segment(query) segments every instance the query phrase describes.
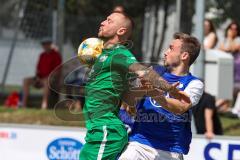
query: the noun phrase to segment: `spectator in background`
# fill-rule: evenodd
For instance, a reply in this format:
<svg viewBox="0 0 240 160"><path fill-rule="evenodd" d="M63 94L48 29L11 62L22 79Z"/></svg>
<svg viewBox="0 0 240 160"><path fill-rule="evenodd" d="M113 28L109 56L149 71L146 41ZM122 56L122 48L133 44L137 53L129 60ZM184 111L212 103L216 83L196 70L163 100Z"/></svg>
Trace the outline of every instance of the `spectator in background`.
<svg viewBox="0 0 240 160"><path fill-rule="evenodd" d="M225 31L225 36L224 40L220 43L219 49L228 53L232 55L234 59L234 99L236 99L237 94L240 88L240 42L239 33L240 35L239 28L239 24L238 26L237 22L233 21L233 22L229 24ZM217 106L219 106L221 111L225 112L230 110L230 101L228 100L218 100L217 102Z"/></svg>
<svg viewBox="0 0 240 160"><path fill-rule="evenodd" d="M218 40L217 35L215 29L215 28L212 21L208 19L207 18L204 22L204 49L213 49L216 45Z"/></svg>
<svg viewBox="0 0 240 160"><path fill-rule="evenodd" d="M239 34L239 28L238 24L234 21L233 22L229 24L225 31L225 36L224 40L220 43L219 49L223 51L228 52L232 54L234 54L238 52L239 50L239 45L240 41Z"/></svg>
<svg viewBox="0 0 240 160"><path fill-rule="evenodd" d="M222 127L220 120L218 116L217 109L215 105L215 98L211 95L205 92L204 92L199 102L193 109L193 114L195 122L196 130L197 130L197 134L204 134L207 139L211 139L215 136L213 135L221 135L223 134Z"/></svg>
<svg viewBox="0 0 240 160"><path fill-rule="evenodd" d="M60 53L57 50L53 45L51 40L49 39L44 39L41 43L42 46L44 50L41 54L39 58L36 70L36 73L34 77L28 77L24 79L23 84L23 93L22 106L25 107L27 106L27 101L29 93L29 87L32 86L36 87L37 88L43 88L43 97L41 107L42 109L46 109L48 105L48 98L49 92L48 81L48 77L53 70L62 62Z"/></svg>

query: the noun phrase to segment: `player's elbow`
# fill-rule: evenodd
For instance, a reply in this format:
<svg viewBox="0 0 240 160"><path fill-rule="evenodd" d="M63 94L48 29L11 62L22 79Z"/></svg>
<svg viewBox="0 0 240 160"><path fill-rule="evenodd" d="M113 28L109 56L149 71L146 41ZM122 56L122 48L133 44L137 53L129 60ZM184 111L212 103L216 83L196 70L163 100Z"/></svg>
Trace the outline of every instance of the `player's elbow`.
<svg viewBox="0 0 240 160"><path fill-rule="evenodd" d="M191 105L191 103L184 103L178 107L175 112L175 114L179 114L180 115L186 112L190 109Z"/></svg>

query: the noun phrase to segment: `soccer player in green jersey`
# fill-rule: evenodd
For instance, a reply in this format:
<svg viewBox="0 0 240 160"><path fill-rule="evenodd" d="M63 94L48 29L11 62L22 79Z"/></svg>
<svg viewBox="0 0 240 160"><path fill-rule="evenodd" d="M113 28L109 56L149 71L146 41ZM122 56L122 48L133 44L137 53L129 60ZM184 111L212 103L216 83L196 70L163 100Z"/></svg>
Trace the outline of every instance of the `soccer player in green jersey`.
<svg viewBox="0 0 240 160"><path fill-rule="evenodd" d="M174 86L169 84L150 68L144 66L138 63L130 51L122 44L128 40L131 35L133 28L133 22L127 15L121 12L113 12L101 23L98 35L98 37L104 40L104 48L101 55L97 59L91 69L88 82L85 88L85 95L86 101L83 109L85 121L86 121L87 134L85 138L86 142L81 151L80 156L80 160L115 160L118 155L123 149L128 142L128 138L126 130L118 115L122 95L128 88L128 76L130 71L145 81L148 81L155 87L168 92L173 96L184 100L185 94Z"/></svg>

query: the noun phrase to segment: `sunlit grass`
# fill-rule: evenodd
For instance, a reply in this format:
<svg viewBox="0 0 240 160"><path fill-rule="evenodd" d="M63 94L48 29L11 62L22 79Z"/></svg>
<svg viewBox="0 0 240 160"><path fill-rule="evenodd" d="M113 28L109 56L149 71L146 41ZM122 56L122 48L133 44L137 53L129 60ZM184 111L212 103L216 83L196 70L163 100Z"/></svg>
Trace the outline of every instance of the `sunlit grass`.
<svg viewBox="0 0 240 160"><path fill-rule="evenodd" d="M55 110L52 109L46 110L27 108L28 109L23 108L17 109L8 108L1 106L0 109L0 122L3 123L12 123L31 124L49 125L66 126L70 126L83 127L84 125L83 116L80 114L76 113L75 115L71 114L69 114L69 111L64 110L58 111L58 114L65 115L64 119L59 118L56 114Z"/></svg>
<svg viewBox="0 0 240 160"><path fill-rule="evenodd" d="M59 110L57 113L61 116L56 116L56 111L54 109L42 110L39 108L21 108L17 109L7 108L3 106L0 106L0 122L3 123L14 123L29 124L48 125L65 126L84 127L84 123L83 116L82 114L72 112L71 114L69 110ZM221 121L223 126L224 131L224 135L239 136L240 136L240 119L234 119L223 117L221 117ZM59 117L63 117L64 118L59 118Z"/></svg>

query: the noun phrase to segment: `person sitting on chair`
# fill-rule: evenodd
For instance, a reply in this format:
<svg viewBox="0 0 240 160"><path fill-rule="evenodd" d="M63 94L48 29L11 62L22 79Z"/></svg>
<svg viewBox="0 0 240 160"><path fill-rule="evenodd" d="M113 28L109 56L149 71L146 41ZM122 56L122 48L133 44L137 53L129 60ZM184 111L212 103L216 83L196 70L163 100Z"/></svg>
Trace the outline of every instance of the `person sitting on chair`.
<svg viewBox="0 0 240 160"><path fill-rule="evenodd" d="M62 62L60 53L54 48L51 40L49 39L44 39L41 43L42 46L44 50L40 55L37 66L36 70L36 74L34 77L30 77L24 78L23 85L23 97L22 106L25 107L27 106L27 101L29 93L29 88L31 85L37 88L43 88L43 97L41 107L42 109L46 109L48 105L48 98L49 92L48 81L48 77L53 70Z"/></svg>

